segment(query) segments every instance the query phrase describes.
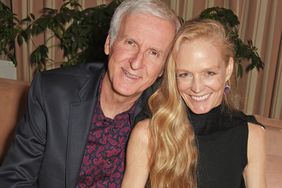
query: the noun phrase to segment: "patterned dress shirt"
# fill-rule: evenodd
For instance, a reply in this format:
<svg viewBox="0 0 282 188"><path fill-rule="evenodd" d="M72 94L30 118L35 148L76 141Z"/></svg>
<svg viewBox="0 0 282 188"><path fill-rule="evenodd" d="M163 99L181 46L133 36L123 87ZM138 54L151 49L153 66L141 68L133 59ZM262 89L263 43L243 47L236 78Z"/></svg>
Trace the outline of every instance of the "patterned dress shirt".
<svg viewBox="0 0 282 188"><path fill-rule="evenodd" d="M88 140L86 144L85 151L81 167L77 188L117 188L121 186L122 179L124 174L125 166L125 154L126 146L132 127L130 120L130 116L134 114L135 104L127 111L117 115L112 119L105 117L101 109L99 99L95 107L93 119L91 128L89 133Z"/></svg>

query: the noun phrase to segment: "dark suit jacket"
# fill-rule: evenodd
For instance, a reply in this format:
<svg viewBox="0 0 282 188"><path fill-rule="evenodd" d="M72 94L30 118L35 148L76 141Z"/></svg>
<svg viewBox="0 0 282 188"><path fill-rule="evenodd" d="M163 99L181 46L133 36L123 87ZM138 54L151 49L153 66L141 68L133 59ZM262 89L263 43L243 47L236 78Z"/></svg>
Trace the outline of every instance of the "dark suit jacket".
<svg viewBox="0 0 282 188"><path fill-rule="evenodd" d="M0 187L29 187L52 188L70 188L75 187L79 175L82 158L84 153L84 149L87 139L93 113L94 106L98 95L98 86L105 71L103 64L97 63L90 63L82 65L38 73L33 80L29 93L28 102L28 109L24 117L18 124L14 141L3 164L0 168ZM154 91L153 86L145 91L138 101L134 117L130 117L132 124L135 120L137 115L142 109L146 103L148 96Z"/></svg>

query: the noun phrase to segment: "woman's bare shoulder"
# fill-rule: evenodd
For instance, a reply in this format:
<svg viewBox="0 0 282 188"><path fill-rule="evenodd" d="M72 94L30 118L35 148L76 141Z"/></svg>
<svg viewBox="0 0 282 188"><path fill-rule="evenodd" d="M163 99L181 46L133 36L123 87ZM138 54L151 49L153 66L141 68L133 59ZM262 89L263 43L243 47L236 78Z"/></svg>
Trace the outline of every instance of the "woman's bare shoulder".
<svg viewBox="0 0 282 188"><path fill-rule="evenodd" d="M137 141L148 144L149 133L149 129L150 119L145 119L141 121L136 124L132 131L131 135L131 139Z"/></svg>
<svg viewBox="0 0 282 188"><path fill-rule="evenodd" d="M263 156L265 151L265 131L264 127L261 126L253 123L248 123L249 134L248 139L248 153L249 159L252 158L258 158L258 156Z"/></svg>
<svg viewBox="0 0 282 188"><path fill-rule="evenodd" d="M249 136L251 136L255 138L258 137L264 137L265 132L265 128L262 126L257 124L251 123L249 121L248 126L249 132Z"/></svg>

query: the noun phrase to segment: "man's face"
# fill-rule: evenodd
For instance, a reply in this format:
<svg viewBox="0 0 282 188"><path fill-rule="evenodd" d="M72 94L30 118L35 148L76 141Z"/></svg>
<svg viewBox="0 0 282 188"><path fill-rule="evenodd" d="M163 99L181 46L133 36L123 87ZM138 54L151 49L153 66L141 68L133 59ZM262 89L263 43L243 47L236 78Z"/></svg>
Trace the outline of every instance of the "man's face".
<svg viewBox="0 0 282 188"><path fill-rule="evenodd" d="M109 55L108 71L105 77L109 82L114 93L119 96L128 97L139 97L145 89L151 86L154 82L162 73L165 62L175 34L175 27L172 23L154 16L145 14L134 14L126 15L121 23L120 29L113 44L110 48L110 38L108 37L105 44L105 53Z"/></svg>

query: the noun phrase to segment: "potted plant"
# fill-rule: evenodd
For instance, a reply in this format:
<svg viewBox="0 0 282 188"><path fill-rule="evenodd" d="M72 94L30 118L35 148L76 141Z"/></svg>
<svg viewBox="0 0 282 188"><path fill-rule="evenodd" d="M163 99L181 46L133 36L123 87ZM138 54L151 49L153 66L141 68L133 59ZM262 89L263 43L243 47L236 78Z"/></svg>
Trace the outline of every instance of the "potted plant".
<svg viewBox="0 0 282 188"><path fill-rule="evenodd" d="M115 0L107 5L102 5L85 9L82 9L77 0L70 0L65 2L59 9L43 8L41 11L41 16L35 18L33 14L28 15L25 19L19 20L9 7L0 2L0 13L5 16L0 18L0 36L2 39L0 45L0 55L5 54L16 66L17 62L15 56L15 43L21 44L25 41L33 40L33 37L48 31L51 33L51 37L35 48L30 55L30 62L36 65L38 70L45 70L46 63L55 61L48 56L49 49L55 46L48 46L48 41L52 39L57 39L59 43L57 47L61 49L66 60L60 64L65 65L71 65L79 63L84 63L90 61L106 61L106 56L103 50L104 42L107 36L111 18L116 8L121 2L121 0Z"/></svg>
<svg viewBox="0 0 282 188"><path fill-rule="evenodd" d="M24 31L31 40L33 35L35 36L48 31L52 33L51 37L46 41L38 46L31 54L30 59L31 63L35 63L41 71L45 69L45 64L49 61L55 61L48 57L48 51L50 47L47 44L48 40L54 38L59 41L58 46L63 52L66 61L61 63L63 65L71 65L79 63L84 63L90 61L106 61L106 56L103 50L104 42L107 36L111 18L116 8L120 4L121 0L114 0L108 5L102 5L85 9L82 9L80 4L75 0L67 1L58 9L42 8L42 15L36 19L30 16L24 20L30 23Z"/></svg>
<svg viewBox="0 0 282 188"><path fill-rule="evenodd" d="M43 43L37 46L30 56L30 62L36 64L39 70L45 70L46 63L50 61L55 61L48 56L48 50L54 46L48 46L48 40L55 38L59 41L57 46L61 49L66 60L60 64L65 65L70 65L92 61L105 61L106 57L103 50L104 44L109 28L111 18L116 8L123 0L113 0L109 5L102 5L85 9L82 9L77 0L65 0L63 5L58 9L43 8L40 16L36 18L31 14L26 18L20 21L16 17L9 8L0 2L1 19L0 26L0 36L3 40L0 44L0 53L5 53L16 65L15 50L15 40L20 45L25 41L32 40L32 37L48 31L53 35ZM242 77L243 73L243 67L241 63L250 62L246 69L246 72L255 68L258 70L263 69L263 63L257 52L257 48L253 45L250 39L246 44L240 39L238 33L239 21L237 16L229 9L217 7L212 7L202 11L199 18L206 18L218 20L227 28L235 44L235 62L237 66L237 73L238 77ZM24 24L28 26L24 29L20 26Z"/></svg>
<svg viewBox="0 0 282 188"><path fill-rule="evenodd" d="M15 55L15 41L17 37L21 30L20 23L15 14L13 14L12 10L4 4L5 3L0 2L0 16L1 14L0 21L0 55L4 54L10 60L16 65L17 63ZM22 41L18 41L19 43Z"/></svg>
<svg viewBox="0 0 282 188"><path fill-rule="evenodd" d="M235 52L235 57L234 61L237 66L237 75L239 78L242 77L244 71L243 68L242 63L245 62L250 62L247 66L245 71L247 72L255 68L258 70L263 69L264 65L257 51L257 47L253 46L252 40L248 40L245 44L239 37L238 30L240 22L239 23L238 17L234 14L232 10L224 8L218 7L211 7L213 8L208 8L201 12L199 18L203 19L207 18L216 20L220 22L224 25L232 39L234 44Z"/></svg>

